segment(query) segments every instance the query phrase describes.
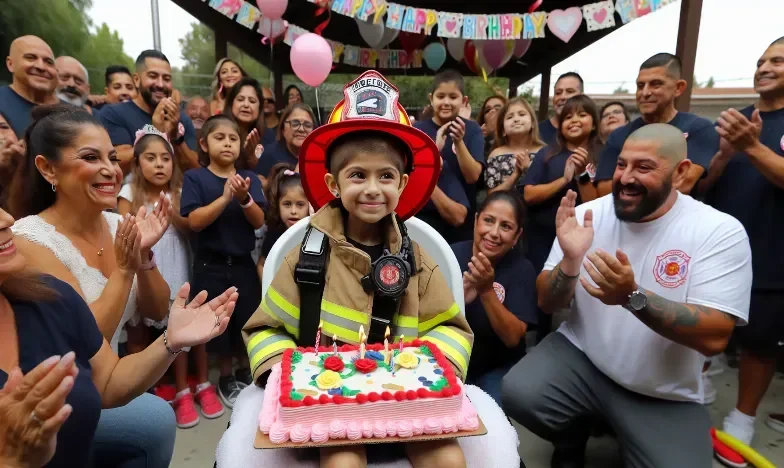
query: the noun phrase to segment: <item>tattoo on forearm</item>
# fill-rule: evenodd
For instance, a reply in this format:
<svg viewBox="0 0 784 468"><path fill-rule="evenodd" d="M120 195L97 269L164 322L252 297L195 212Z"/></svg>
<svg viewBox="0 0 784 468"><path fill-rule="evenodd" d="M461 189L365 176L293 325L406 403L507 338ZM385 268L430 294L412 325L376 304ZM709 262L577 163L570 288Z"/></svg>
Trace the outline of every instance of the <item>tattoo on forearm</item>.
<svg viewBox="0 0 784 468"><path fill-rule="evenodd" d="M669 300L662 297L649 291L645 291L648 298L648 305L644 310L637 314L639 318L645 321L649 321L667 328L688 327L697 327L702 319L718 314L719 317L729 321L735 321L735 319L730 315L712 308L700 305L681 303Z"/></svg>
<svg viewBox="0 0 784 468"><path fill-rule="evenodd" d="M578 276L572 277L564 273L558 264L550 273L549 278L549 301L554 308L563 307L569 304L573 297Z"/></svg>

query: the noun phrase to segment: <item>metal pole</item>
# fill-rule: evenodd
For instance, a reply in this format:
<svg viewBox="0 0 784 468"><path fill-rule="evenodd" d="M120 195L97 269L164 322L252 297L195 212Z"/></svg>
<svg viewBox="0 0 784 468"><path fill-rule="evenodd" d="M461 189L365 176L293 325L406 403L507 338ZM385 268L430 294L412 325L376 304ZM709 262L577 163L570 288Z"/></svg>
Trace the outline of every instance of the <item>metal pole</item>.
<svg viewBox="0 0 784 468"><path fill-rule="evenodd" d="M154 49L161 52L160 22L159 15L158 0L151 0L152 21Z"/></svg>

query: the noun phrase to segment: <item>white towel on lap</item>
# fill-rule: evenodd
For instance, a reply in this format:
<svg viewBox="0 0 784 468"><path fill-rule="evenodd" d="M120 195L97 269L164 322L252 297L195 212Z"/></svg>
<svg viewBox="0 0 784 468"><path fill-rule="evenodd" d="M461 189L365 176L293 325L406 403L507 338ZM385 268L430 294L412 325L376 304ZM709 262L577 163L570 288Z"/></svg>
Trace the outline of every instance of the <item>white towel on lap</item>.
<svg viewBox="0 0 784 468"><path fill-rule="evenodd" d="M253 445L257 431L258 417L262 406L264 390L253 385L244 389L237 399L233 411L230 428L225 432L218 445L216 455L218 468L280 467L318 468L318 460L301 449L255 449ZM467 466L471 468L519 468L518 439L516 431L509 422L500 407L487 394L477 387L466 384L465 391L488 430L488 434L483 436L458 438L458 440L467 460ZM412 468L407 459L382 464L370 463L370 468Z"/></svg>

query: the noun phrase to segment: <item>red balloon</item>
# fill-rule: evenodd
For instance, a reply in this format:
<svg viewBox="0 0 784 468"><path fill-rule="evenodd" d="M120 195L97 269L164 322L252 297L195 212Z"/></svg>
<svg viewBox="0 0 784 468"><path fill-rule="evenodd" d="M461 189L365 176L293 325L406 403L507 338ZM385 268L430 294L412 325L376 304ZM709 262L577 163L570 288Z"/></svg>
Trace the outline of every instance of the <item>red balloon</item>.
<svg viewBox="0 0 784 468"><path fill-rule="evenodd" d="M418 34L401 31L398 36L398 40L399 40L402 47L409 55L412 55L415 50L419 48L424 44L426 38L423 34Z"/></svg>
<svg viewBox="0 0 784 468"><path fill-rule="evenodd" d="M479 70L478 55L476 47L473 40L469 40L465 42L464 51L464 59L466 63L469 68L474 74L478 74Z"/></svg>

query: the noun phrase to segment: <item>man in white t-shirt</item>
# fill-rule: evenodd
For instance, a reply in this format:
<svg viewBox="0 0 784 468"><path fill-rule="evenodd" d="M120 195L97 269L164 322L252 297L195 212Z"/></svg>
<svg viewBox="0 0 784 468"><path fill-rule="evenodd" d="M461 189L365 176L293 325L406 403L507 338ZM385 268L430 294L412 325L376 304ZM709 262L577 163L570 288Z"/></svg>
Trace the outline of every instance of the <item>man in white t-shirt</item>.
<svg viewBox="0 0 784 468"><path fill-rule="evenodd" d="M735 325L747 322L752 275L749 239L739 221L676 191L693 164L686 158L687 144L681 131L666 124L651 124L638 129L627 139L615 168L612 194L574 208L576 196L571 190L561 202L556 218L557 239L537 283L539 306L548 313L572 305L567 321L510 370L503 382L503 405L507 414L536 434L555 443L553 466L581 466L589 421L599 416L608 422L619 436L626 467L711 467L710 418L701 403L703 396L701 372L705 357L723 351Z"/></svg>

